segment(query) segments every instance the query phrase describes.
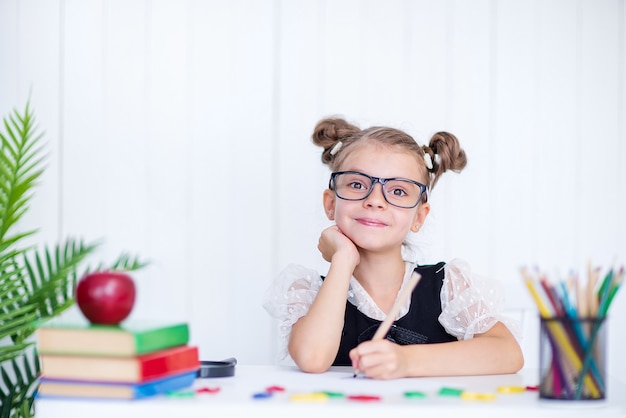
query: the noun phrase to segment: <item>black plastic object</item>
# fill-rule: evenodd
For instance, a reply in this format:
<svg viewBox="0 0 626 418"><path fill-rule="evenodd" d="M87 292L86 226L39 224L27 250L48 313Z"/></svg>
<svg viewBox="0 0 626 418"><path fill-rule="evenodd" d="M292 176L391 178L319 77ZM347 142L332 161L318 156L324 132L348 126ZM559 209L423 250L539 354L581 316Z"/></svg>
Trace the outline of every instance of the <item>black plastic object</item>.
<svg viewBox="0 0 626 418"><path fill-rule="evenodd" d="M197 378L204 378L227 377L234 376L235 372L235 367L238 361L234 358L230 358L220 361L201 361L200 367L197 373Z"/></svg>

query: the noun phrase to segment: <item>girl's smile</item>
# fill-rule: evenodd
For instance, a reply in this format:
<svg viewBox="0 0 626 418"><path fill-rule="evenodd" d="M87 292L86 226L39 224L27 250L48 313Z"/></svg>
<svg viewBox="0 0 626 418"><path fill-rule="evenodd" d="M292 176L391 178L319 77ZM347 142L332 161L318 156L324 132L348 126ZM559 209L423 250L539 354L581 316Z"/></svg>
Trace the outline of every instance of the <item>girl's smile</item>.
<svg viewBox="0 0 626 418"><path fill-rule="evenodd" d="M359 223L366 226L379 227L386 227L389 225L386 223L375 219L369 218L356 218L355 220Z"/></svg>

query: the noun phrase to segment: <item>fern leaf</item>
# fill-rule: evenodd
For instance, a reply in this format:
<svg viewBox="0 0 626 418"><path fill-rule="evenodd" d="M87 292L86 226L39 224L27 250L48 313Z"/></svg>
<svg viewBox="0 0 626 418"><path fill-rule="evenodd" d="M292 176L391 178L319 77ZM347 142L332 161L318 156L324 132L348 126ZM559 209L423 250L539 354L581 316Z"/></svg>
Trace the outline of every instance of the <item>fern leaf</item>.
<svg viewBox="0 0 626 418"><path fill-rule="evenodd" d="M15 392L15 388L10 385L7 392L2 391L2 396L0 400L0 418L12 418L13 405L14 401Z"/></svg>
<svg viewBox="0 0 626 418"><path fill-rule="evenodd" d="M149 261L144 261L140 260L137 256L133 258L127 253L122 253L112 264L109 269L113 270L134 271L143 268L149 264Z"/></svg>
<svg viewBox="0 0 626 418"><path fill-rule="evenodd" d="M29 356L37 365L38 361L34 352L30 352L19 357L7 363L2 364L0 375L5 386L9 388L8 392L3 394L3 408L10 404L10 416L24 418L33 416L34 397L37 389L38 367L34 373L30 365ZM11 378L6 368L11 367L11 374L16 378Z"/></svg>
<svg viewBox="0 0 626 418"><path fill-rule="evenodd" d="M8 306L12 308L11 310L4 310L5 312L0 313L0 335L2 335L2 330L7 326L4 322L11 322L15 321L19 318L30 315L30 313L34 312L36 308L32 303L25 304L24 300L27 300L27 294L22 297L15 297L11 299L17 303L6 302L2 302L2 307Z"/></svg>
<svg viewBox="0 0 626 418"><path fill-rule="evenodd" d="M4 125L7 135L0 134L2 149L0 153L0 184L2 184L2 191L0 195L0 242L4 241L8 231L25 214L32 195L31 190L36 184L42 173L42 167L44 160L39 156L43 148L36 146L42 136L36 132L33 115L28 102L22 114L15 109L8 119L4 117Z"/></svg>
<svg viewBox="0 0 626 418"><path fill-rule="evenodd" d="M21 343L19 344L10 345L4 346L0 346L0 364L13 359L23 354L23 351L34 343Z"/></svg>
<svg viewBox="0 0 626 418"><path fill-rule="evenodd" d="M35 323L39 317L39 312L37 312L37 307L33 305L22 308L20 308L18 313L14 314L10 320L0 325L0 335L6 336L10 336L14 343L21 343L35 331Z"/></svg>
<svg viewBox="0 0 626 418"><path fill-rule="evenodd" d="M58 315L70 307L74 301L74 292L76 277L76 270L81 262L96 249L96 244L87 244L82 241L69 240L63 244L57 245L52 253L49 248L44 248L41 252L36 252L33 260L24 255L23 260L25 271L24 279L27 283L27 287L33 291L28 297L31 302L37 305L39 318L43 320Z"/></svg>
<svg viewBox="0 0 626 418"><path fill-rule="evenodd" d="M6 272L4 269L0 274L0 310L5 306L14 307L18 300L17 300L21 295L22 287L20 281L16 279L16 274L12 271Z"/></svg>

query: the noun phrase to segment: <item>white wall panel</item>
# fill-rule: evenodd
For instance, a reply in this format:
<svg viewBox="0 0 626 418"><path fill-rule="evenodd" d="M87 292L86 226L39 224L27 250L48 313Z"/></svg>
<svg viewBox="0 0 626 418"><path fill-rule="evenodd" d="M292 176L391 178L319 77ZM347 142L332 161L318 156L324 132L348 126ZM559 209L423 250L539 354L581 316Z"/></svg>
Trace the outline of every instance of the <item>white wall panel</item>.
<svg viewBox="0 0 626 418"><path fill-rule="evenodd" d="M42 4L37 1L28 1L14 2L2 2L0 13L4 29L6 23L7 32L0 37L3 51L0 60L1 71L3 80L0 84L1 105L0 109L2 118L6 117L16 109L23 113L27 99L31 99L31 111L35 107L35 124L38 133L44 135L42 145L46 154L46 170L41 177L37 191L32 198L30 208L16 228L32 224L37 227L44 225L35 236L29 237L26 241L34 244L39 243L53 245L56 241L58 234L59 207L58 203L59 183L59 161L57 149L58 145L59 123L58 95L59 91L59 24L60 14L58 2L53 1Z"/></svg>
<svg viewBox="0 0 626 418"><path fill-rule="evenodd" d="M364 48L363 41L364 22L359 15L361 11L358 0L342 0L335 2L322 2L324 8L322 24L320 28L323 39L323 48L321 52L321 63L323 70L323 77L319 86L322 96L322 117L336 115L342 116L353 121L363 116L359 112L362 108L362 102L366 93L364 82L364 66L369 64L368 57L363 52Z"/></svg>
<svg viewBox="0 0 626 418"><path fill-rule="evenodd" d="M227 280L231 285L228 292L230 308L225 336L224 353L234 350L239 359L258 362L270 356L267 346L258 346L257 341L267 341L273 324L261 306L261 296L274 272L272 268L275 249L271 247L272 235L276 228L274 213L276 206L281 203L275 197L276 187L271 180L275 178L276 152L274 95L276 91L275 64L276 57L275 20L275 3L246 0L237 3L234 16L235 22L231 34L233 41L230 106L221 113L229 116L231 134L225 138L215 138L219 141L229 140L233 144L229 158L229 169L216 179L225 183L213 185L214 192L206 191L218 201L228 205L228 246L221 245L213 248L214 258L223 258L225 247L228 263L228 268L225 275L218 280Z"/></svg>
<svg viewBox="0 0 626 418"><path fill-rule="evenodd" d="M579 176L580 168L579 152L580 142L578 125L579 100L578 79L580 72L580 48L570 40L578 36L580 17L577 7L565 7L563 2L555 2L537 9L535 28L536 35L534 56L536 60L536 100L532 116L534 121L533 146L527 156L528 167L532 172L532 184L528 201L532 202L529 231L523 241L531 243L530 252L525 254L526 263L538 263L546 268L552 269L558 266L570 266L580 256L575 245L578 233L580 190ZM567 160L571 164L562 164Z"/></svg>
<svg viewBox="0 0 626 418"><path fill-rule="evenodd" d="M404 41L407 49L406 68L407 78L403 83L406 97L406 103L400 119L393 126L403 129L422 145L427 145L434 132L447 130L454 132L446 127L447 83L448 61L447 48L449 40L447 32L449 12L445 2L418 1L406 3L406 10L403 15L398 16L397 23L406 27L407 39ZM421 231L410 239L418 246L418 262L427 263L440 261L443 256L446 239L443 235L443 221L448 214L441 203L445 198L446 179L442 177L442 181L430 195L431 211Z"/></svg>
<svg viewBox="0 0 626 418"><path fill-rule="evenodd" d="M192 192L187 198L190 212L188 251L191 256L189 297L192 301L196 339L205 357L213 358L237 356L240 361L257 362L270 358L272 322L261 306L261 297L274 271L273 232L276 228L275 208L278 204L275 197L276 145L275 110L275 8L271 2L237 1L226 7L220 2L210 3L194 2L191 10L193 33L190 71L192 83L189 94L192 105L188 110L194 117L189 140L194 146L190 155L191 171L189 178ZM256 341L267 341L268 345L257 345Z"/></svg>
<svg viewBox="0 0 626 418"><path fill-rule="evenodd" d="M624 127L624 96L623 86L624 74L624 2L604 0L597 3L581 2L580 45L579 113L579 144L578 153L580 181L584 191L581 197L577 200L579 217L577 227L579 234L576 240L580 256L589 258L600 265L622 264L626 247L624 237L624 193L626 185L619 173L626 155ZM626 314L626 300L622 293L613 303L610 313L609 336L616 343L609 346L609 360L610 370L622 375L626 372L626 360L623 355L623 319ZM592 158L593 153L602 153L602 158Z"/></svg>
<svg viewBox="0 0 626 418"><path fill-rule="evenodd" d="M0 36L0 89L4 94L0 95L0 109L3 117L20 102L21 96L25 93L18 93L19 77L19 35L18 28L20 27L18 2L17 0L9 1L5 1L0 2L0 26L2 29L2 36Z"/></svg>
<svg viewBox="0 0 626 418"><path fill-rule="evenodd" d="M622 1L617 4L615 12L619 19L619 38L618 42L619 48L619 60L617 67L619 77L617 89L619 93L618 127L614 135L616 142L615 150L619 159L615 174L619 179L618 188L612 192L622 196L617 205L622 209L625 205L623 193L626 188L626 164L621 163L626 157L626 3ZM623 336L623 318L626 318L626 297L621 289L621 294L616 297L611 307L609 325L609 338L608 355L609 367L617 374L626 373L626 360L623 354L623 349L626 340ZM615 239L611 241L615 254L615 261L621 263L626 247L626 222L623 221L623 211L614 221L611 226L614 232Z"/></svg>
<svg viewBox="0 0 626 418"><path fill-rule="evenodd" d="M276 199L279 204L275 205L277 229L272 235L276 251L275 268L277 272L292 262L321 270L327 266L317 250L319 235L323 228L328 225L322 206L322 192L328 181L328 171L320 161L321 149L312 143L311 136L317 120L325 116L325 83L327 52L325 41L326 15L325 3L312 0L305 2L283 2L280 9L280 22L278 44L278 67L277 122L278 126L276 155L279 162L275 180L278 186ZM350 66L342 60L343 72Z"/></svg>
<svg viewBox="0 0 626 418"><path fill-rule="evenodd" d="M520 264L524 263L531 248L529 239L532 235L533 187L536 180L530 165L537 147L536 128L533 118L537 100L537 61L535 53L537 30L534 24L537 12L536 2L496 2L494 14L494 50L492 103L493 115L489 152L490 181L486 191L490 209L490 227L488 232L491 275L512 284L514 290L521 289ZM519 302L513 299L518 295L525 296L524 292L508 291L507 300L517 306Z"/></svg>
<svg viewBox="0 0 626 418"><path fill-rule="evenodd" d="M597 3L583 2L581 8L580 51L579 142L578 155L580 163L580 181L584 191L581 200L588 200L590 196L596 203L581 205L579 222L580 238L578 242L581 254L604 264L612 263L622 248L615 248L612 242L619 237L615 227L624 211L619 208L624 205L623 195L626 185L620 184L618 175L607 168L620 166L625 156L614 152L619 149L620 107L623 99L618 88L622 76L620 63L623 58L617 52L624 41L620 37L620 15L617 13L619 2L604 0ZM604 156L600 159L594 159L591 155L600 151Z"/></svg>
<svg viewBox="0 0 626 418"><path fill-rule="evenodd" d="M191 275L186 255L188 231L192 228L188 214L189 156L191 151L188 140L187 96L189 64L188 60L189 18L187 2L153 1L150 5L148 17L149 35L147 45L147 108L148 112L145 156L147 164L148 192L150 207L146 215L150 227L148 231L148 253L156 262L149 289L150 300L159 302L150 304L150 315L173 315L189 317L188 288L177 284Z"/></svg>
<svg viewBox="0 0 626 418"><path fill-rule="evenodd" d="M60 104L62 112L63 136L60 152L63 162L62 171L63 191L61 197L63 208L61 220L62 234L72 236L80 236L89 241L105 237L108 207L112 202L106 194L108 179L107 173L112 167L107 139L105 122L104 45L104 11L102 2L70 1L65 2L64 37L61 41L64 53L62 65L64 69L63 79L64 83Z"/></svg>
<svg viewBox="0 0 626 418"><path fill-rule="evenodd" d="M151 302L162 299L162 293L155 289L166 286L154 272L164 260L152 251L157 240L150 239L153 230L163 231L162 227L154 228L149 220L155 205L150 186L155 177L148 171L150 151L159 138L150 137L148 90L148 60L149 52L147 48L149 37L148 7L146 2L132 2L114 1L103 3L102 15L103 35L103 67L104 137L106 159L104 172L97 175L106 177L105 187L99 191L106 200L106 217L103 222L104 254L107 260L111 260L122 251L142 255L153 260L156 265L135 275L138 289L137 307L134 312L147 316L155 312L163 314L157 303ZM185 317L179 310L170 311L171 316Z"/></svg>
<svg viewBox="0 0 626 418"><path fill-rule="evenodd" d="M445 97L445 119L440 124L438 130L446 130L456 135L467 154L468 164L460 174L445 173L433 192L435 215L439 232L429 239L445 238L438 260L448 260L455 257L460 257L470 262L473 269L483 275L492 274L490 267L492 258L487 231L491 225L490 208L490 183L493 161L490 157L492 149L490 126L493 120L493 110L490 100L492 96L494 76L492 42L492 4L488 1L472 2L456 1L448 7L446 58L447 62L445 88L439 94Z"/></svg>
<svg viewBox="0 0 626 418"><path fill-rule="evenodd" d="M230 334L230 319L235 317L231 292L236 288L231 255L245 255L240 249L233 252L223 250L231 247L232 214L239 188L235 186L237 168L231 166L232 155L236 155L236 139L232 137L237 128L232 121L238 118L244 121L244 115L233 109L232 104L233 79L231 75L234 71L232 54L238 52L232 48L233 38L240 27L230 7L221 2L206 2L198 1L190 4L190 65L189 69L190 83L188 111L190 115L189 140L194 151L189 154L189 194L187 200L189 207L189 236L185 245L188 251L189 275L177 278L183 286L187 282L192 310L194 340L198 343L204 358L224 358L239 354L234 351L243 350L222 336ZM247 245L246 241L242 239L241 245Z"/></svg>
<svg viewBox="0 0 626 418"><path fill-rule="evenodd" d="M233 16L231 7L222 2L209 2L199 1L190 3L190 25L193 35L190 40L189 95L189 105L187 109L190 115L188 138L193 150L189 155L189 195L186 200L189 207L189 235L185 245L188 251L189 275L177 279L181 285L187 285L192 308L193 330L192 334L199 345L203 358L224 358L236 355L237 347L225 337L231 335L229 318L236 316L232 308L231 290L237 288L232 273L231 255L245 255L239 248L232 252L225 250L232 247L231 225L234 204L230 200L230 192L239 192L229 180L231 175L235 176L237 170L231 167L231 157L236 151L236 142L231 133L237 129L233 124L235 117L243 120L244 116L232 110L231 92L233 88L232 42L239 24ZM226 193L228 197L222 199L222 193Z"/></svg>
<svg viewBox="0 0 626 418"><path fill-rule="evenodd" d="M407 36L409 29L404 19L397 19L406 14L406 2L399 0L387 1L383 3L373 0L360 2L358 11L354 15L358 17L358 26L360 30L360 42L358 67L351 69L362 77L358 95L361 108L359 113L365 117L365 122L369 121L378 125L397 124L397 118L402 116L402 110L406 108L406 91L403 81L411 76L407 71L407 62L411 54L407 49Z"/></svg>
<svg viewBox="0 0 626 418"><path fill-rule="evenodd" d="M443 129L445 119L447 59L448 27L448 10L445 2L433 2L425 0L407 2L407 8L403 15L397 17L397 23L406 26L408 39L404 41L408 52L406 62L408 75L405 81L405 88L407 99L407 108L403 111L406 129L421 144L425 144L433 133Z"/></svg>

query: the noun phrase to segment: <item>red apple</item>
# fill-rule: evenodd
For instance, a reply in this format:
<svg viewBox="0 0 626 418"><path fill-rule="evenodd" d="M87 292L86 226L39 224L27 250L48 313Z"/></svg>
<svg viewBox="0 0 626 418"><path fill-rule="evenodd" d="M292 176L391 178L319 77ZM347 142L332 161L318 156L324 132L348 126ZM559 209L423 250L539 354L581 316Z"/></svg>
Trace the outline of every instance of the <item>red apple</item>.
<svg viewBox="0 0 626 418"><path fill-rule="evenodd" d="M100 271L85 275L78 283L76 291L76 300L79 307L86 318L93 324L112 325L117 325L129 315L134 305L136 292L134 283L131 277L123 272L107 271Z"/></svg>

